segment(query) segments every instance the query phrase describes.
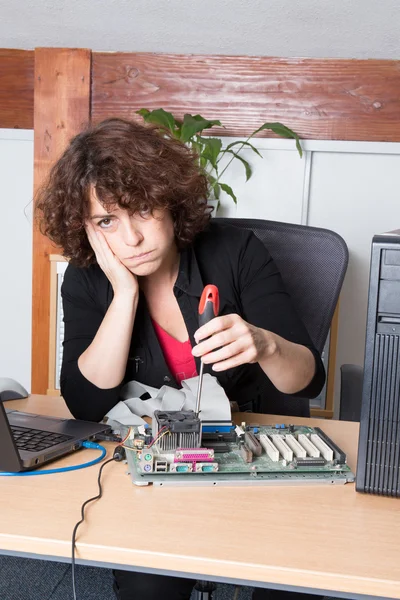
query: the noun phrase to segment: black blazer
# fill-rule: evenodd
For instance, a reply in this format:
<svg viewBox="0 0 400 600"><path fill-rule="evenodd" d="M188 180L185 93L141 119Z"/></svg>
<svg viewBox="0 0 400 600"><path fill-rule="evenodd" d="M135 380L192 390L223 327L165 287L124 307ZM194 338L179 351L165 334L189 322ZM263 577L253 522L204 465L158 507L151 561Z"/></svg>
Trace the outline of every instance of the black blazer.
<svg viewBox="0 0 400 600"><path fill-rule="evenodd" d="M212 372L210 366L205 365L204 371L215 375L231 401L236 401L242 410L275 414L309 416L309 399L318 395L324 385L325 375L323 364L291 302L276 266L265 247L252 232L236 227L219 225L211 222L207 230L198 235L192 246L181 251L179 273L173 290L185 321L191 343L195 345L194 334L198 327L198 304L205 284L214 284L219 288L221 314L237 313L249 323L273 332L290 341L304 345L313 352L316 362L315 376L307 388L293 395L282 394L273 385L258 364L247 364L219 373ZM80 372L77 363L79 357L91 343L113 298L113 290L107 278L98 265L93 265L88 268L79 268L69 265L65 273L62 289L65 328L63 357L61 375L61 392L72 414L77 418L98 421L119 401L119 391L124 383L134 379L155 387L165 385L178 386L167 366L147 309L144 295L140 293L125 376L121 385L111 389L101 389L89 382ZM196 359L198 372L201 363Z"/></svg>

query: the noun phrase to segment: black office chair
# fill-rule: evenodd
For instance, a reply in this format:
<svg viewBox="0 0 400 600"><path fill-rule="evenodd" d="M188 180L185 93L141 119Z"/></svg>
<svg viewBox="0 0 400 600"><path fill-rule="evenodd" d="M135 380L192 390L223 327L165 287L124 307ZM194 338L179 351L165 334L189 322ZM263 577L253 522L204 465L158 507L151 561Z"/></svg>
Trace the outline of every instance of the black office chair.
<svg viewBox="0 0 400 600"><path fill-rule="evenodd" d="M212 221L224 225L231 225L252 230L267 248L279 269L286 287L301 318L317 350L322 352L328 335L348 264L348 251L345 241L336 232L316 227L255 219L229 218L216 218ZM216 585L208 582L197 582L196 587L197 600L209 600Z"/></svg>
<svg viewBox="0 0 400 600"><path fill-rule="evenodd" d="M348 264L348 250L345 241L335 232L325 229L309 226L255 219L217 218L213 220L221 225L228 224L252 230L268 249L280 271L286 287L301 318L317 350L322 351L326 341Z"/></svg>
<svg viewBox="0 0 400 600"><path fill-rule="evenodd" d="M268 249L280 271L286 287L300 316L304 323L317 350L322 352L327 338L348 264L348 250L345 242L339 235L332 231L316 227L254 219L237 219L217 218L215 222L242 227L252 230ZM282 394L280 414L296 416L310 416L310 399L298 399L294 402L292 397ZM348 387L345 382L344 391Z"/></svg>

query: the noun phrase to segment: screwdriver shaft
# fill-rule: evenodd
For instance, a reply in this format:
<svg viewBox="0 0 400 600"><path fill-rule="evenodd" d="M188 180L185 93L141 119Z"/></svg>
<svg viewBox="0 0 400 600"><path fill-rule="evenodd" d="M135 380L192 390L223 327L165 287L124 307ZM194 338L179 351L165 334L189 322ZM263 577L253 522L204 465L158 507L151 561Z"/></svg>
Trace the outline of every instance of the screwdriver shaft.
<svg viewBox="0 0 400 600"><path fill-rule="evenodd" d="M199 308L199 324L201 328L203 326L214 318L218 316L219 312L219 294L218 289L215 285L209 284L204 288L200 299ZM195 411L195 416L198 417L200 412L200 406L202 389L204 364L201 360L197 393Z"/></svg>
<svg viewBox="0 0 400 600"><path fill-rule="evenodd" d="M203 375L204 363L201 361L200 371L199 376L197 394L196 399L196 401L195 414L197 418L199 414L200 404L200 403L202 388Z"/></svg>

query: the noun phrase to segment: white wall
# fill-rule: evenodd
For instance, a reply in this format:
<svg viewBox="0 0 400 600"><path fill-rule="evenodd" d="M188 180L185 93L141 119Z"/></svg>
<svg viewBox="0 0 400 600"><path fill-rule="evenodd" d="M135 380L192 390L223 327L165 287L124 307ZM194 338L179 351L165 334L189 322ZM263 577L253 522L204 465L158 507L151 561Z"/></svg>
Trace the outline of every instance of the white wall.
<svg viewBox="0 0 400 600"><path fill-rule="evenodd" d="M29 391L31 387L31 321L32 299L32 209L33 167L33 132L13 129L0 129L0 213L1 217L0 236L0 377L10 377L16 379Z"/></svg>
<svg viewBox="0 0 400 600"><path fill-rule="evenodd" d="M86 47L94 50L158 52L299 57L399 58L400 3L396 0L153 0L41 0L37 2L0 0L0 47L31 48L43 46Z"/></svg>

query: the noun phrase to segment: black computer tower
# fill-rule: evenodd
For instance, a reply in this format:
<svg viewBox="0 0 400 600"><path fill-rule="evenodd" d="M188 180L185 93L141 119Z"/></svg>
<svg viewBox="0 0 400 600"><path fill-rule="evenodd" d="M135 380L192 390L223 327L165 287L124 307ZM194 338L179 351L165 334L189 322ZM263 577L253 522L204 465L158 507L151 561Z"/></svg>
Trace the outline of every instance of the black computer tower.
<svg viewBox="0 0 400 600"><path fill-rule="evenodd" d="M400 322L400 229L386 234L374 236L372 243L364 368L364 374L356 482L356 491L389 496L400 496Z"/></svg>

